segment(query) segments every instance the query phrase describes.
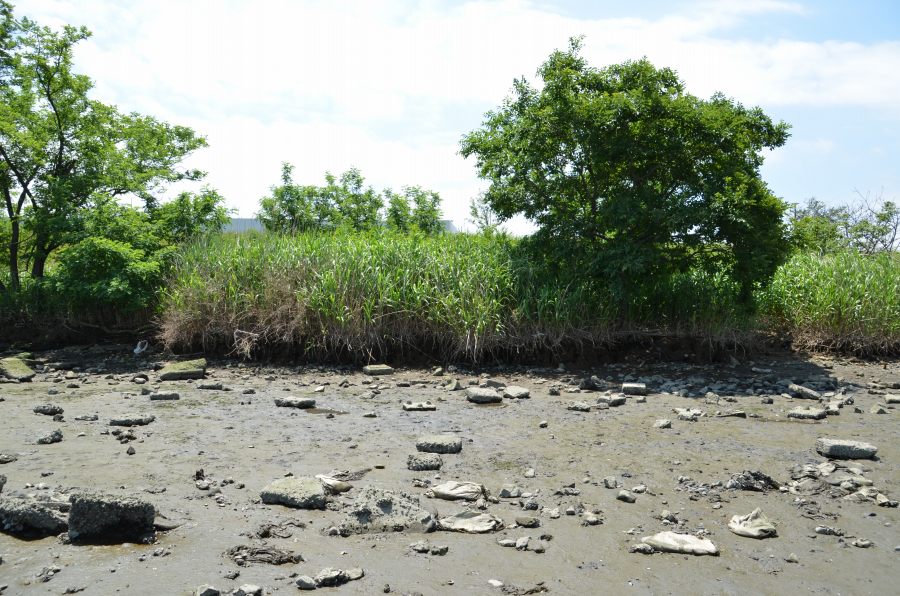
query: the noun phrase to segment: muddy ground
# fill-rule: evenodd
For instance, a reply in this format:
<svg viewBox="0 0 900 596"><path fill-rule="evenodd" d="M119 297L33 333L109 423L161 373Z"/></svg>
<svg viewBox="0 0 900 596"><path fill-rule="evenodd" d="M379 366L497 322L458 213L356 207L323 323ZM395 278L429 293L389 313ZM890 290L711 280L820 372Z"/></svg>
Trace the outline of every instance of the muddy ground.
<svg viewBox="0 0 900 596"><path fill-rule="evenodd" d="M389 376L370 377L355 367L267 366L211 360L204 382L221 382L226 390L199 389L200 381L159 382L155 368L164 361L160 354L131 355L129 346L110 346L35 353L37 375L31 383L0 384L0 452L17 457L0 468L8 480L2 495L117 489L146 499L177 528L157 534L155 544L69 545L56 536L28 541L0 533L0 583L8 594L61 594L67 590L88 594L190 594L203 583L227 591L247 583L262 586L267 593L295 593L294 575L314 575L325 567L364 568L364 578L325 591L348 593L499 594L545 589L554 594L787 594L897 594L900 509L848 500L835 488L807 496L776 489L760 492L724 488L734 473L760 471L787 485L794 465L826 461L814 449L817 437L861 440L878 446L877 459L850 461L890 500L900 497L898 422L893 404L878 415L870 410L900 388L900 364L780 355L715 365L631 360L584 369L450 368L438 377L429 369L398 369ZM464 503L425 498L426 486L449 480L481 482L495 498L504 484L516 485L532 496L487 502L487 511L503 520L508 528L479 536L448 532L371 534L347 537L328 535L360 488L374 486L418 495L423 505L444 515L465 509ZM369 470L323 512L261 504L260 489L289 472L297 476ZM720 557L629 553L641 537L672 529L707 536L720 550ZM418 436L446 432L463 438L462 453L445 455L441 472L416 472L406 469ZM839 413L818 422L787 419L789 409L814 403L781 395L788 380L822 391L824 400L846 400ZM531 397L482 407L467 401L465 391L448 391L444 385L456 378L464 388L487 380L529 388ZM223 553L241 544L275 546L299 553L306 561L278 566L256 563L239 566ZM776 524L778 537L759 540L737 536L726 527L731 517L758 507ZM624 406L581 412L567 409L574 401L594 405L607 387L615 394L623 380L645 381L650 391L645 399L630 396ZM124 414L154 414L156 421L134 429L135 441L121 443L110 433L109 419ZM261 524L300 520L306 528L287 527L290 537L256 538ZM274 407L274 397L315 397L319 409L308 411ZM421 539L450 548L444 556L414 553L408 546ZM64 407L64 422L32 412L46 402ZM699 408L707 414L694 422L679 420L672 408ZM178 391L178 401L151 401L141 390ZM616 500L619 489L647 486L633 504ZM406 412L401 402L432 400L436 411ZM529 551L500 546L498 539L531 537ZM58 427L65 438L57 444L36 444L36 438ZM515 527L516 516L537 515L540 528ZM578 390L580 381L593 375L605 384L598 390ZM823 524L843 531L843 537L815 533ZM584 525L585 512L597 512L601 525ZM715 417L715 413L738 409L749 417ZM60 568L47 582L39 577L43 569ZM674 514L677 524L659 519L663 509ZM654 428L655 421L670 418L672 428ZM620 488L606 488L603 479L612 475ZM146 385L132 382L137 373L148 373ZM197 488L200 469L210 488ZM546 551L533 552L543 535ZM97 421L75 420L95 413Z"/></svg>

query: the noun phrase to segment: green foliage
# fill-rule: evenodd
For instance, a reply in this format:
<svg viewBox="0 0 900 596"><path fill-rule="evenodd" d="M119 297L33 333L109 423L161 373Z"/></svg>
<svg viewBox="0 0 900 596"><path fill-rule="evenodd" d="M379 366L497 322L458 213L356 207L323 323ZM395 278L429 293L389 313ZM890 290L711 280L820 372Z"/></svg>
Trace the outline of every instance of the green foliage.
<svg viewBox="0 0 900 596"><path fill-rule="evenodd" d="M469 209L469 222L473 224L479 232L490 234L495 232L498 228L498 220L497 216L486 199L483 193L470 200Z"/></svg>
<svg viewBox="0 0 900 596"><path fill-rule="evenodd" d="M793 206L789 221L792 245L800 252L812 251L821 254L830 254L850 249L869 255L881 252L887 252L900 249L900 209L894 202L882 200L880 196L870 203L868 196L861 196L861 202L830 208L814 198L809 199L804 207Z"/></svg>
<svg viewBox="0 0 900 596"><path fill-rule="evenodd" d="M282 166L281 185L272 187L272 196L261 199L258 217L267 230L280 233L293 233L315 229L325 224L316 208L323 203L323 194L319 188L314 186L302 186L295 184L292 178L293 166L285 162ZM325 221L331 218L323 213Z"/></svg>
<svg viewBox="0 0 900 596"><path fill-rule="evenodd" d="M164 267L160 261L147 256L143 250L133 248L130 244L108 239L91 237L64 249L59 254L59 271L52 279L52 285L59 294L64 295L71 308L95 308L97 303L112 304L125 311L143 309L155 303L156 293L163 280Z"/></svg>
<svg viewBox="0 0 900 596"><path fill-rule="evenodd" d="M440 209L441 199L437 192L425 190L418 186L413 186L403 188L407 201L412 203L413 207L411 219L412 224L420 231L428 235L438 234L444 230L440 219L441 213Z"/></svg>
<svg viewBox="0 0 900 596"><path fill-rule="evenodd" d="M0 13L4 34L0 63L0 188L14 241L24 244L8 255L11 290L20 286L18 252L24 252L31 263L31 278L42 278L51 252L82 237L81 214L99 194L115 198L130 194L141 198L151 209L158 203L158 196L169 182L200 179L202 172L177 168L184 157L207 143L187 127L174 126L140 114L120 114L116 109L88 97L93 84L89 77L73 72L73 47L91 34L85 28L66 26L57 32L24 18L16 20L5 2ZM19 235L23 225L28 234Z"/></svg>
<svg viewBox="0 0 900 596"><path fill-rule="evenodd" d="M389 189L385 189L384 194L388 201L386 217L386 223L389 229L400 232L407 232L410 228L412 212L410 204L406 194L395 193Z"/></svg>
<svg viewBox="0 0 900 596"><path fill-rule="evenodd" d="M205 186L199 193L182 192L174 199L152 210L151 216L159 236L171 244L182 243L204 234L221 231L229 221L228 210L223 206L224 198L214 189Z"/></svg>
<svg viewBox="0 0 900 596"><path fill-rule="evenodd" d="M770 286L760 295L761 311L771 319L772 328L791 334L797 347L837 349L865 355L897 353L900 349L900 254L887 252L866 256L850 249L830 254L798 253L779 269Z"/></svg>
<svg viewBox="0 0 900 596"><path fill-rule="evenodd" d="M719 94L705 101L686 93L674 70L654 68L646 59L598 69L591 67L579 56L580 42L573 39L568 51L555 51L539 70L543 85L536 89L523 79L515 80L513 94L497 111L488 113L482 127L462 138L462 155L476 157L480 175L492 183L483 199L503 220L521 213L541 226L534 245L545 258L606 278L622 296L645 294L647 285L681 271L722 269L740 284L742 300L749 303L753 286L770 278L786 250L782 220L784 204L772 195L759 176L763 149L780 147L788 137L788 125L771 121L759 108L747 108Z"/></svg>

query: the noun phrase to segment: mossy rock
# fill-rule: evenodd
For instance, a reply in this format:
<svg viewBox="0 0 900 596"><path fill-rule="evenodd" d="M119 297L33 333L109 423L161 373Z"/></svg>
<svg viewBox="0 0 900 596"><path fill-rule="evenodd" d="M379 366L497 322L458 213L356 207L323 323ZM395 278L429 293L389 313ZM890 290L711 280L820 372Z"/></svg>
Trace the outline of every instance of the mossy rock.
<svg viewBox="0 0 900 596"><path fill-rule="evenodd" d="M206 372L207 362L204 357L199 359L169 363L160 372L160 381L169 381L199 379L203 379Z"/></svg>
<svg viewBox="0 0 900 596"><path fill-rule="evenodd" d="M15 357L0 359L0 375L19 381L30 381L36 374L21 358Z"/></svg>

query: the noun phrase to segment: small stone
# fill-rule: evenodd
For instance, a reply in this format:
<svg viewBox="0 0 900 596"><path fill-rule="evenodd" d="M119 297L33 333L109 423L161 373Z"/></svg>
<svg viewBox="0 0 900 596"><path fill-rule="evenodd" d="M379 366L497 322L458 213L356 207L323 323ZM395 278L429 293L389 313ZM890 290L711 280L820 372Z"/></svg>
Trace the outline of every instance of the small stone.
<svg viewBox="0 0 900 596"><path fill-rule="evenodd" d="M302 575L297 577L294 584L298 589L303 590L315 590L317 587L315 582L313 578L306 575Z"/></svg>
<svg viewBox="0 0 900 596"><path fill-rule="evenodd" d="M494 579L489 579L488 582L489 585L495 588L501 588L505 585L502 581Z"/></svg>
<svg viewBox="0 0 900 596"><path fill-rule="evenodd" d="M52 444L61 442L63 439L63 434L60 429L56 429L48 434L42 436L37 439L37 444Z"/></svg>
<svg viewBox="0 0 900 596"><path fill-rule="evenodd" d="M668 419L657 419L654 424L654 428L663 429L668 429L672 427L672 422Z"/></svg>
<svg viewBox="0 0 900 596"><path fill-rule="evenodd" d="M466 389L466 397L468 401L478 404L483 404L498 403L502 401L501 395L491 388L487 387L470 387Z"/></svg>
<svg viewBox="0 0 900 596"><path fill-rule="evenodd" d="M129 446L127 450L126 451L127 455L134 455L136 452L135 448L133 446Z"/></svg>
<svg viewBox="0 0 900 596"><path fill-rule="evenodd" d="M277 398L273 401L277 407L304 409L314 408L316 405L316 400L312 398L306 398L289 397L285 398Z"/></svg>
<svg viewBox="0 0 900 596"><path fill-rule="evenodd" d="M591 408L591 405L584 402L572 402L567 406L567 410L573 411L584 412L590 412Z"/></svg>
<svg viewBox="0 0 900 596"><path fill-rule="evenodd" d="M616 499L627 503L632 503L636 502L637 496L630 491L626 490L622 490L617 494Z"/></svg>
<svg viewBox="0 0 900 596"><path fill-rule="evenodd" d="M529 528L535 528L539 527L540 523L539 518L531 516L520 516L515 518L516 524L522 527Z"/></svg>
<svg viewBox="0 0 900 596"><path fill-rule="evenodd" d="M172 401L181 399L179 393L172 391L168 392L158 392L150 394L149 399L152 401Z"/></svg>
<svg viewBox="0 0 900 596"><path fill-rule="evenodd" d="M208 585L203 585L197 588L195 592L195 596L220 596L221 592L216 588L212 586L207 584Z"/></svg>

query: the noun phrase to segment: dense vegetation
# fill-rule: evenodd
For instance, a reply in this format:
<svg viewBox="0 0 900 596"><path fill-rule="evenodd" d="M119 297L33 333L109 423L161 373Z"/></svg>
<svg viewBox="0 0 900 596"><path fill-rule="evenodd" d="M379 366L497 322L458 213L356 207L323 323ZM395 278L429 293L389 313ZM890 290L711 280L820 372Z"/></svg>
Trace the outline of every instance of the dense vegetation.
<svg viewBox="0 0 900 596"><path fill-rule="evenodd" d="M338 176L326 173L324 186L297 183L289 163L258 209L267 234L220 234L228 219L224 198L211 187L165 199L172 182L202 179L204 173L181 168L182 160L206 141L190 129L138 114L124 114L89 97L92 80L72 70L72 47L90 33L74 26L56 32L13 14L11 5L0 2L0 227L0 338L68 337L64 331L158 333L168 347L253 355L293 353L312 358L367 360L374 358L526 359L589 354L593 349L639 338L690 337L713 347L744 345L763 334L789 336L796 346L871 354L900 354L900 211L893 202L865 197L856 206L828 207L813 199L793 207L773 195L759 175L763 151L783 145L789 127L717 93L707 101L688 94L675 73L642 60L596 69L580 58L578 39L539 68L540 87L516 80L512 95L461 141L462 154L473 157L489 188L470 203L477 234L442 234L439 193L416 186L375 191L355 167ZM521 213L540 226L529 238L515 239L498 232L500 222Z"/></svg>

